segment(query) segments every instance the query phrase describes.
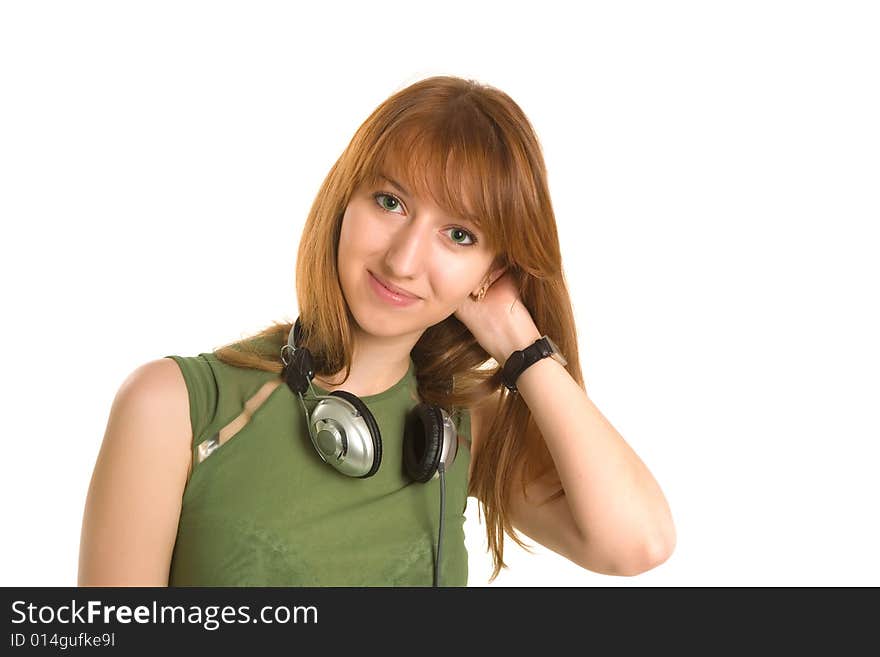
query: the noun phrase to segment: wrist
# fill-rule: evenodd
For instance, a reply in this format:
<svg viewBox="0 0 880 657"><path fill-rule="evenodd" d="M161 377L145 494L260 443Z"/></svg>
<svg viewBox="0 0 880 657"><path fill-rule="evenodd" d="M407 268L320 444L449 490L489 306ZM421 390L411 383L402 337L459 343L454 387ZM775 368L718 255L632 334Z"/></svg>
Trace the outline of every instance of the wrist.
<svg viewBox="0 0 880 657"><path fill-rule="evenodd" d="M548 358L556 359L563 367L568 363L558 347L548 335L542 335L524 348L511 353L502 366L502 373L501 377L503 385L515 394L518 390L517 381L523 373L542 360Z"/></svg>
<svg viewBox="0 0 880 657"><path fill-rule="evenodd" d="M525 349L543 336L535 326L531 329L517 332L509 337L503 342L503 346L498 350L498 354L494 356L496 361L503 366L511 354L516 351Z"/></svg>

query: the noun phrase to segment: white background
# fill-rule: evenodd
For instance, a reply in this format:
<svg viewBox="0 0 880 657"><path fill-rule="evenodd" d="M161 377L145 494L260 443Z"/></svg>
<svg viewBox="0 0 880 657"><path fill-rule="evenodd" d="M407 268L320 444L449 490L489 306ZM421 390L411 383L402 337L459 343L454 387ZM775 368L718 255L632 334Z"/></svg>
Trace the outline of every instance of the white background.
<svg viewBox="0 0 880 657"><path fill-rule="evenodd" d="M167 354L193 355L249 334L275 319L295 319L295 256L304 220L323 178L366 116L393 92L429 75L450 74L484 81L507 92L531 118L543 146L576 317L587 390L600 409L648 465L666 493L677 525L678 547L666 564L633 579L587 572L539 545L531 556L507 540L508 568L492 586L880 585L877 470L880 453L880 319L878 313L880 183L880 20L870 2L385 2L355 3L176 2L4 2L0 11L0 199L3 233L3 532L0 585L75 585L81 521L86 491L116 389L136 366ZM466 524L471 586L485 586L492 567L484 529L470 498Z"/></svg>

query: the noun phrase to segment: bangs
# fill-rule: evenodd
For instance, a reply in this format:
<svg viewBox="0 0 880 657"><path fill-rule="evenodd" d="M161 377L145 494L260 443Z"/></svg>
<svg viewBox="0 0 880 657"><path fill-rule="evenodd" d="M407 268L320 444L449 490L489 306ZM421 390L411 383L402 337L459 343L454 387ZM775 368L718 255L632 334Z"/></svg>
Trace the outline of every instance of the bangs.
<svg viewBox="0 0 880 657"><path fill-rule="evenodd" d="M509 178L503 155L504 150L487 118L480 114L481 121L457 121L451 125L439 125L429 129L413 124L398 124L383 136L376 149L364 175L364 183L371 186L384 179L399 183L405 193L431 201L451 217L470 221L479 227L490 250L497 250L502 211L503 191Z"/></svg>

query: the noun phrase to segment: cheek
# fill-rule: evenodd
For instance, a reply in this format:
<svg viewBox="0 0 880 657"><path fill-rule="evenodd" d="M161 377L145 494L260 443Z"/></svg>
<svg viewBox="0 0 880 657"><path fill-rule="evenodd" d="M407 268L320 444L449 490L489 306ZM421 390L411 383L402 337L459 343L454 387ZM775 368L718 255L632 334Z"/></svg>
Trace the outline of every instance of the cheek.
<svg viewBox="0 0 880 657"><path fill-rule="evenodd" d="M358 226L358 219L356 215L347 213L342 223L340 232L337 256L337 265L341 273L347 270L357 257L358 252L362 250L363 246L359 237L362 232Z"/></svg>
<svg viewBox="0 0 880 657"><path fill-rule="evenodd" d="M433 288L436 292L438 300L451 307L456 307L462 303L470 293L479 284L472 281L477 280L479 274L470 266L458 266L454 259L445 262L434 270L432 278Z"/></svg>
<svg viewBox="0 0 880 657"><path fill-rule="evenodd" d="M344 218L340 233L340 253L344 252L353 256L360 254L368 254L382 247L383 239L382 226L367 213L352 212Z"/></svg>

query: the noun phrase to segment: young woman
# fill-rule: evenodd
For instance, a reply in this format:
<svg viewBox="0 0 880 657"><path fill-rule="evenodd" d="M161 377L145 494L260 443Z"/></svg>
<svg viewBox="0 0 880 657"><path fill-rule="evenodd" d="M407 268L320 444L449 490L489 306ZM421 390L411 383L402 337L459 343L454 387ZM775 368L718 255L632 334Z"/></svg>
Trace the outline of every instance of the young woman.
<svg viewBox="0 0 880 657"><path fill-rule="evenodd" d="M501 91L473 81L443 76L424 79L392 95L368 117L325 179L308 216L298 251L296 288L299 322L277 322L257 335L198 356L158 358L134 370L117 393L90 486L83 520L79 585L423 585L438 583L453 587L467 584L467 559L462 528L466 496L476 497L483 510L496 577L502 568L505 533L527 550L514 528L584 568L610 575L636 575L667 560L675 543L675 528L664 495L647 468L585 394L576 334L541 150L531 125L519 106ZM372 414L374 444L350 423L347 440L339 422L315 418L305 402L340 396L351 400L352 422ZM441 443L422 482L402 463L435 439ZM371 471L343 472L341 463L360 448ZM431 410L413 420L417 403Z"/></svg>

